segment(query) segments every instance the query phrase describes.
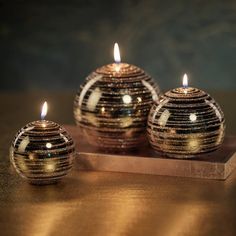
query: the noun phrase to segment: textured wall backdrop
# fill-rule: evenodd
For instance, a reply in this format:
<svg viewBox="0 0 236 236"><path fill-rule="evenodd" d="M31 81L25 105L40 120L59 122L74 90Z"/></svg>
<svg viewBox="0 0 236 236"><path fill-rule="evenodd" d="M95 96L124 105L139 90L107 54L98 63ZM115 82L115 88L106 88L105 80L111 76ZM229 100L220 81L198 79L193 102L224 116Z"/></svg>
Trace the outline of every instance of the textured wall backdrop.
<svg viewBox="0 0 236 236"><path fill-rule="evenodd" d="M113 61L112 50L114 42L119 42L121 50L123 61L138 65L143 68L158 81L161 87L165 89L178 86L184 72L189 73L191 85L203 88L222 90L236 89L236 1L207 1L203 0L187 1L182 0L174 1L167 0L163 1L156 0L124 1L71 1L67 0L43 1L0 1L0 62L1 90L66 89L76 89L90 71L99 66Z"/></svg>

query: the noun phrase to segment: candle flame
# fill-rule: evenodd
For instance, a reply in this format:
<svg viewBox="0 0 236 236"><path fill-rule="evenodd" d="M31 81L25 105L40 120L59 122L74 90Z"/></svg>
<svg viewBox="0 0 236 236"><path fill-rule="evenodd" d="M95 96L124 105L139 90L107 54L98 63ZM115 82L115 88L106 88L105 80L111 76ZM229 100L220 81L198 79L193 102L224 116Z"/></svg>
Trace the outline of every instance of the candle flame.
<svg viewBox="0 0 236 236"><path fill-rule="evenodd" d="M120 63L121 61L120 51L119 48L118 43L115 43L114 46L114 60L116 63Z"/></svg>
<svg viewBox="0 0 236 236"><path fill-rule="evenodd" d="M48 106L46 101L45 101L42 107L41 115L41 119L43 120L47 114Z"/></svg>
<svg viewBox="0 0 236 236"><path fill-rule="evenodd" d="M187 74L184 74L182 83L184 88L187 88L188 86L188 78Z"/></svg>

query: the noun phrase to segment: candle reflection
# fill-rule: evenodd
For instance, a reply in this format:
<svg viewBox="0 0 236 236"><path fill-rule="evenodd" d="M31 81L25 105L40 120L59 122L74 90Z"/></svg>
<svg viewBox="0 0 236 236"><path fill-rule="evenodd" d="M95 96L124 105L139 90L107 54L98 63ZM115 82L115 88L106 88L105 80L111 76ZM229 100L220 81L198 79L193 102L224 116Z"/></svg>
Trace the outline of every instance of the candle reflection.
<svg viewBox="0 0 236 236"><path fill-rule="evenodd" d="M189 115L189 117L190 121L194 122L198 119L197 118L196 114L192 113Z"/></svg>

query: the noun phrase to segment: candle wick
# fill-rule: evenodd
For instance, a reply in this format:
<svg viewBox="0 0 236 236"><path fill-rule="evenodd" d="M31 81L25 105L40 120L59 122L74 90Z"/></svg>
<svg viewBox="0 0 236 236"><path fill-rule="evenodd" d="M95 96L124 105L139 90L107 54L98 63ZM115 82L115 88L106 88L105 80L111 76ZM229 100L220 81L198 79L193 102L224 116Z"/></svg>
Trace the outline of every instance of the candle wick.
<svg viewBox="0 0 236 236"><path fill-rule="evenodd" d="M42 121L45 120L45 116L41 114L40 118L41 118Z"/></svg>
<svg viewBox="0 0 236 236"><path fill-rule="evenodd" d="M189 87L185 86L183 87L184 93L185 94L187 94L187 88Z"/></svg>
<svg viewBox="0 0 236 236"><path fill-rule="evenodd" d="M120 70L120 62L116 62L115 67L116 72L119 72Z"/></svg>

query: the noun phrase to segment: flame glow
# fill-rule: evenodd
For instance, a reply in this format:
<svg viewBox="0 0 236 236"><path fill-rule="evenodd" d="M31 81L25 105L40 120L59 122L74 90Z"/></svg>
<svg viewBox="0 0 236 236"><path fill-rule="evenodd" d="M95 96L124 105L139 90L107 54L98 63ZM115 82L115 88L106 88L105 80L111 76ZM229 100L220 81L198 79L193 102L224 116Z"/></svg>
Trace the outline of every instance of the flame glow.
<svg viewBox="0 0 236 236"><path fill-rule="evenodd" d="M182 83L184 88L187 88L188 86L188 78L187 74L184 74L183 78L183 82Z"/></svg>
<svg viewBox="0 0 236 236"><path fill-rule="evenodd" d="M114 46L114 60L116 63L120 63L121 61L120 51L119 48L118 43L115 43Z"/></svg>
<svg viewBox="0 0 236 236"><path fill-rule="evenodd" d="M43 120L47 114L48 106L46 101L45 101L42 107L41 115L41 119Z"/></svg>

